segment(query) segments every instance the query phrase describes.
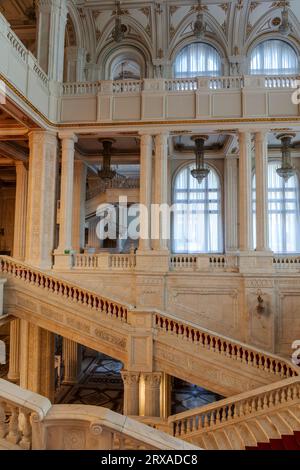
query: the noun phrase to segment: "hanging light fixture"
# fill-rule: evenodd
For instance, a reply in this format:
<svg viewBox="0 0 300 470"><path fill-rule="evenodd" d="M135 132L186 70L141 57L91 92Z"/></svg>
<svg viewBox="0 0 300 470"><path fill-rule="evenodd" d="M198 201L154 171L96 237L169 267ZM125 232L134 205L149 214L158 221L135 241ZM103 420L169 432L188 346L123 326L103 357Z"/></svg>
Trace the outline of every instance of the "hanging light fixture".
<svg viewBox="0 0 300 470"><path fill-rule="evenodd" d="M112 146L115 140L111 139L100 139L99 142L101 142L103 147L103 161L101 169L98 171L98 175L100 179L106 183L107 183L115 178L117 174L116 171L112 170L111 168L111 164Z"/></svg>
<svg viewBox="0 0 300 470"><path fill-rule="evenodd" d="M290 179L289 178L295 175L295 169L291 162L291 142L293 137L294 139L295 135L295 134L291 133L287 134L281 134L276 137L281 141L282 145L282 162L281 167L276 170L277 174L284 179L285 183L286 182Z"/></svg>
<svg viewBox="0 0 300 470"><path fill-rule="evenodd" d="M116 2L116 9L115 26L112 33L112 36L115 42L120 43L124 38L125 33L127 29L125 25L123 24L122 23L121 19L122 11L120 7L120 2Z"/></svg>
<svg viewBox="0 0 300 470"><path fill-rule="evenodd" d="M210 170L204 166L204 145L206 140L208 140L208 136L204 135L196 135L198 136L193 136L192 139L195 143L196 166L196 168L195 169L191 171L191 175L196 179L197 179L198 183L201 184L203 180L207 177L210 172Z"/></svg>
<svg viewBox="0 0 300 470"><path fill-rule="evenodd" d="M196 9L197 13L197 17L196 20L193 25L193 32L195 37L199 40L201 40L204 36L206 32L206 24L204 20L201 0L198 0L198 5Z"/></svg>
<svg viewBox="0 0 300 470"><path fill-rule="evenodd" d="M291 26L289 22L289 15L287 7L287 1L285 1L284 7L281 14L282 17L280 26L279 27L279 32L284 36L288 36L291 32Z"/></svg>
<svg viewBox="0 0 300 470"><path fill-rule="evenodd" d="M35 22L36 20L36 0L33 0L32 5L26 8L25 12L25 16L30 20L28 21Z"/></svg>

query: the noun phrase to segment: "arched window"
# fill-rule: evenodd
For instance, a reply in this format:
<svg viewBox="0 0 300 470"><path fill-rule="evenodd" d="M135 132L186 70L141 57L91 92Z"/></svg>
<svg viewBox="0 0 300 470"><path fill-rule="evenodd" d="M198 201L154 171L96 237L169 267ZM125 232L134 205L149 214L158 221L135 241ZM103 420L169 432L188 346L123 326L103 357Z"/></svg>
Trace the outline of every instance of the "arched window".
<svg viewBox="0 0 300 470"><path fill-rule="evenodd" d="M299 72L299 63L297 55L293 47L286 42L285 41L272 39L263 42L257 45L252 51L250 61L250 74L267 75L273 75L296 74Z"/></svg>
<svg viewBox="0 0 300 470"><path fill-rule="evenodd" d="M274 161L268 163L268 211L269 233L269 248L276 253L300 253L300 205L299 180L297 175L292 176L286 183L275 171L281 166L281 161ZM255 196L256 180L254 174L253 181L253 210L254 214L253 223L253 232L254 248L256 245L256 231L255 208Z"/></svg>
<svg viewBox="0 0 300 470"><path fill-rule="evenodd" d="M182 49L177 56L174 65L174 74L175 78L191 78L199 76L217 76L221 75L221 59L217 50L208 44L199 42L200 43L194 43L187 46Z"/></svg>
<svg viewBox="0 0 300 470"><path fill-rule="evenodd" d="M177 175L175 179L173 191L173 203L174 207L173 218L173 244L172 248L174 253L219 253L223 251L222 209L221 206L221 190L219 177L214 169L210 167L210 172L207 178L204 179L200 185L195 178L192 177L191 170L195 168L194 163L183 168Z"/></svg>
<svg viewBox="0 0 300 470"><path fill-rule="evenodd" d="M136 61L128 59L130 60L122 60L113 66L112 71L112 79L115 80L121 80L125 79L140 80L141 78L141 67Z"/></svg>

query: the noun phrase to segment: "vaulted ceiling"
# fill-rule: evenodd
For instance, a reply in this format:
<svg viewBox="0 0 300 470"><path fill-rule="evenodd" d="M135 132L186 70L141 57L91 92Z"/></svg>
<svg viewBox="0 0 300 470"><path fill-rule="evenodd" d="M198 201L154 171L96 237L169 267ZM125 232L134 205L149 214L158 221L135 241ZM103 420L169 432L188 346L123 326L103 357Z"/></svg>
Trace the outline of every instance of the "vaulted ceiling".
<svg viewBox="0 0 300 470"><path fill-rule="evenodd" d="M146 59L154 68L173 60L174 55L179 48L191 39L193 22L195 21L197 0L147 0L123 0L121 4L122 14L122 21L127 27L124 44L135 47L143 53ZM202 4L208 28L206 39L217 45L227 59L233 56L241 56L245 55L250 45L260 36L277 32L280 22L281 12L284 1L261 0L257 1L249 0L203 0ZM108 53L121 47L112 40L112 32L114 25L114 15L116 10L115 1L111 0L69 0L69 19L66 42L69 45L76 45L86 50L88 64L98 64L100 68ZM1 0L0 5L0 10L6 17L25 44L33 51L36 34L35 30L36 26L31 14L32 0ZM290 20L293 26L291 38L299 47L300 41L300 0L291 0L287 2L290 9Z"/></svg>

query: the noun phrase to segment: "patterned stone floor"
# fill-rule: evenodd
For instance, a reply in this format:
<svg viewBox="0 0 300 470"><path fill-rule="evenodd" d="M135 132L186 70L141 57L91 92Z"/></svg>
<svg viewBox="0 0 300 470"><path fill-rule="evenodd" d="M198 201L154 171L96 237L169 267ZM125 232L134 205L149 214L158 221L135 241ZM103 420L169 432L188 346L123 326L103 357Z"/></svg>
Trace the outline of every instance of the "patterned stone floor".
<svg viewBox="0 0 300 470"><path fill-rule="evenodd" d="M103 355L99 355L97 359L88 357L84 360L83 373L79 383L73 386L66 385L62 385L56 397L56 403L96 405L106 407L117 412L122 412L123 402L123 385L120 373L122 367L121 363ZM178 379L174 378L172 386L172 414L178 413L193 408L208 404L223 398L215 394L194 385L189 384Z"/></svg>

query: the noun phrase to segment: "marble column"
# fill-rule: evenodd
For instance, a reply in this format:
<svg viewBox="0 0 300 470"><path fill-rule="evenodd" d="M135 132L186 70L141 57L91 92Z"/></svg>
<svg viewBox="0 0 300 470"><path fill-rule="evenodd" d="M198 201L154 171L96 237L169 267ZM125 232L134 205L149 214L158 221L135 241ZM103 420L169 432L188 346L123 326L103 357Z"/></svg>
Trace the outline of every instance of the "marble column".
<svg viewBox="0 0 300 470"><path fill-rule="evenodd" d="M140 169L140 204L143 206L140 215L140 228L141 236L139 242L139 251L149 251L151 248L151 202L152 188L151 190L152 182L152 136L148 134L141 134L141 146Z"/></svg>
<svg viewBox="0 0 300 470"><path fill-rule="evenodd" d="M86 191L87 165L81 160L75 160L74 167L74 179L73 202L73 222L72 241L73 249L78 252L85 247L85 213Z"/></svg>
<svg viewBox="0 0 300 470"><path fill-rule="evenodd" d="M123 414L127 416L139 416L139 390L140 374L136 372L121 371L124 387L124 403Z"/></svg>
<svg viewBox="0 0 300 470"><path fill-rule="evenodd" d="M269 247L268 232L268 157L267 136L267 132L255 132L255 162L256 184L256 251L261 252L265 252L270 251Z"/></svg>
<svg viewBox="0 0 300 470"><path fill-rule="evenodd" d="M250 132L239 132L239 148L240 152L239 157L239 247L241 252L248 252L251 250L252 240L252 163L251 158L252 154L251 147L251 136Z"/></svg>
<svg viewBox="0 0 300 470"><path fill-rule="evenodd" d="M13 258L20 260L25 260L26 238L26 228L27 206L28 178L28 172L23 162L19 161L15 163L16 171L16 193L15 210L14 233Z"/></svg>
<svg viewBox="0 0 300 470"><path fill-rule="evenodd" d="M238 207L237 209L238 201L238 191L237 187L238 177L238 172L237 155L228 155L225 159L225 186L224 190L225 194L225 252L228 253L232 252L236 252L238 248Z"/></svg>
<svg viewBox="0 0 300 470"><path fill-rule="evenodd" d="M55 390L54 357L55 346L54 341L54 334L22 319L21 324L20 362L20 386L27 389L47 397L53 402Z"/></svg>
<svg viewBox="0 0 300 470"><path fill-rule="evenodd" d="M37 58L40 65L52 81L63 82L65 34L68 10L67 4L67 0L37 0Z"/></svg>
<svg viewBox="0 0 300 470"><path fill-rule="evenodd" d="M144 385L144 415L146 416L159 417L161 412L160 401L161 389L161 385L162 373L151 372L153 373L143 373Z"/></svg>
<svg viewBox="0 0 300 470"><path fill-rule="evenodd" d="M9 369L7 377L10 381L15 383L19 382L20 378L20 321L21 320L17 319L10 322L10 339L9 362Z"/></svg>
<svg viewBox="0 0 300 470"><path fill-rule="evenodd" d="M168 201L168 143L169 133L162 133L155 136L155 180L154 203L157 207L163 205L167 205ZM164 230L168 221L164 220L161 210L158 218L157 215L154 225L155 231L157 233L152 243L153 249L157 251L168 251L168 240L164 236ZM157 229L158 223L160 228Z"/></svg>
<svg viewBox="0 0 300 470"><path fill-rule="evenodd" d="M74 165L75 143L77 141L77 137L71 133L61 133L59 136L62 141L61 181L60 198L59 239L59 243L57 248L55 251L55 268L67 268L71 266L72 235L73 215L73 201L74 179Z"/></svg>
<svg viewBox="0 0 300 470"><path fill-rule="evenodd" d="M57 138L55 133L40 131L34 131L29 134L29 145L30 149L29 162L28 185L27 224L25 259L28 264L44 269L51 269L52 265L52 255L54 246L54 235L56 211L56 185L57 163Z"/></svg>
<svg viewBox="0 0 300 470"><path fill-rule="evenodd" d="M84 73L85 66L86 62L86 56L87 54L86 49L75 46L70 46L65 48L66 58L66 66L65 81L70 82L81 82L85 80Z"/></svg>
<svg viewBox="0 0 300 470"><path fill-rule="evenodd" d="M63 337L63 357L64 373L64 377L63 382L67 384L77 384L81 366L80 349L80 345L73 341Z"/></svg>

